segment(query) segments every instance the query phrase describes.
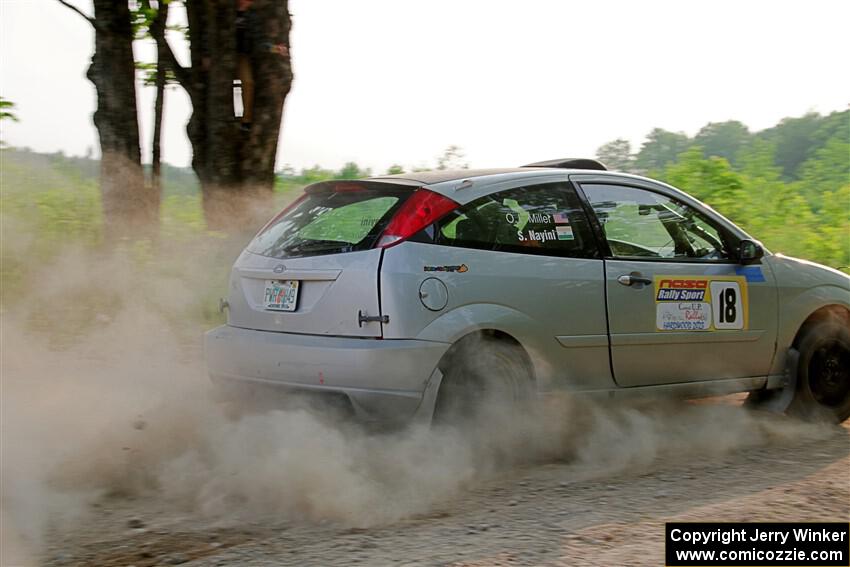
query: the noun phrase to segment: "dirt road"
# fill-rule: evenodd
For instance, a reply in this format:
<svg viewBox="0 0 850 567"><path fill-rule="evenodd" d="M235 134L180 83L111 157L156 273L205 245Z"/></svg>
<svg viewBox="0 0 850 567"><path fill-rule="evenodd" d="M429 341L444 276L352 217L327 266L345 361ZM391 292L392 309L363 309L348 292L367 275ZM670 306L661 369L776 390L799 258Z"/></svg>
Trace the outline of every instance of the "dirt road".
<svg viewBox="0 0 850 567"><path fill-rule="evenodd" d="M140 498L102 497L96 500L83 521L50 529L42 555L44 564L53 566L182 565L441 565L464 566L517 565L663 565L663 527L665 521L848 521L850 513L850 424L823 429L817 439L769 435L760 442L719 452L690 448L666 452L635 470L597 471L588 477L572 462L546 462L511 468L465 486L443 499L438 498L427 512L373 527L354 528L341 521L281 519L273 513L242 519L220 515L206 518L152 493Z"/></svg>

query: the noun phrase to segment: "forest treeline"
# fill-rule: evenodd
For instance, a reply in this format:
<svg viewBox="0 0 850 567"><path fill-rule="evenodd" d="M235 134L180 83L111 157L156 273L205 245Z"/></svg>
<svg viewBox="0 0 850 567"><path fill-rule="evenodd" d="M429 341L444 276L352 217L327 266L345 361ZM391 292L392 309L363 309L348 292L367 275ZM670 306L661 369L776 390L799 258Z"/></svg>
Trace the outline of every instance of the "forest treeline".
<svg viewBox="0 0 850 567"><path fill-rule="evenodd" d="M638 151L633 152L628 141L619 138L598 148L597 157L612 169L647 175L667 182L688 192L709 204L766 244L769 249L817 261L833 267L850 267L850 109L824 116L813 112L800 117L786 118L773 127L753 133L741 122L733 121L706 124L694 137L657 128L651 131Z"/></svg>

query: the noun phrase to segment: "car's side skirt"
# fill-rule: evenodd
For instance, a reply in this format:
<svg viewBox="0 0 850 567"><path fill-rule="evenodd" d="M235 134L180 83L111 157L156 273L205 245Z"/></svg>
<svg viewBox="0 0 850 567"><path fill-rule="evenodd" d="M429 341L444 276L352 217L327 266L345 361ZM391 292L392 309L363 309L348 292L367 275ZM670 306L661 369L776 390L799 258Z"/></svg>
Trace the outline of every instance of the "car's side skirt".
<svg viewBox="0 0 850 567"><path fill-rule="evenodd" d="M762 376L693 382L643 386L611 389L572 391L568 394L586 396L597 399L624 400L644 398L693 398L725 395L762 389L768 389L780 387L784 384L785 376L781 375ZM553 391L540 394L544 396L550 394L559 395L567 392Z"/></svg>

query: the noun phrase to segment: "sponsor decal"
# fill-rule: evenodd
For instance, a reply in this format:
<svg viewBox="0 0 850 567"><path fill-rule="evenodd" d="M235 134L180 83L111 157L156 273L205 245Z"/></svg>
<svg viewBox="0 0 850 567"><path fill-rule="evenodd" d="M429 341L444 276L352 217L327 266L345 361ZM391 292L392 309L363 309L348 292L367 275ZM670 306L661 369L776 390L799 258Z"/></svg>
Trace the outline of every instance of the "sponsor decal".
<svg viewBox="0 0 850 567"><path fill-rule="evenodd" d="M741 276L671 276L657 275L654 279L656 310L656 331L697 331L742 330L748 327L748 308L747 279Z"/></svg>
<svg viewBox="0 0 850 567"><path fill-rule="evenodd" d="M686 303L662 303L657 306L657 325L659 330L674 331L703 330L710 330L711 322L711 312L708 304L699 302L693 303Z"/></svg>
<svg viewBox="0 0 850 567"><path fill-rule="evenodd" d="M756 266L740 266L735 268L736 275L745 277L746 281L752 283L756 283L765 282L766 280L760 267Z"/></svg>
<svg viewBox="0 0 850 567"><path fill-rule="evenodd" d="M656 301L704 301L706 290L708 286L708 280L704 278L699 279L681 278L669 278L662 279L656 287Z"/></svg>
<svg viewBox="0 0 850 567"><path fill-rule="evenodd" d="M469 270L468 266L465 263L460 265L431 266L424 266L423 269L426 272L450 272L463 273Z"/></svg>

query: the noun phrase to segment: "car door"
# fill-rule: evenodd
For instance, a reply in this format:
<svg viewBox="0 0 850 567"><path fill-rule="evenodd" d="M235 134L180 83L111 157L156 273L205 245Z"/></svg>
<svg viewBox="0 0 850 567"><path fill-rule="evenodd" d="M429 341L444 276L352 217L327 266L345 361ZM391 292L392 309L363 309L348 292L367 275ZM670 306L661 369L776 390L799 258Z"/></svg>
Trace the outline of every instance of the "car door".
<svg viewBox="0 0 850 567"><path fill-rule="evenodd" d="M601 238L607 246L605 263L606 292L613 373L618 386L636 386L759 376L767 376L774 352L776 333L776 291L772 274L766 265L740 266L733 257L736 239L728 228L707 211L700 211L695 203L686 204L679 193L662 188L596 183L581 183L581 188L596 217Z"/></svg>

